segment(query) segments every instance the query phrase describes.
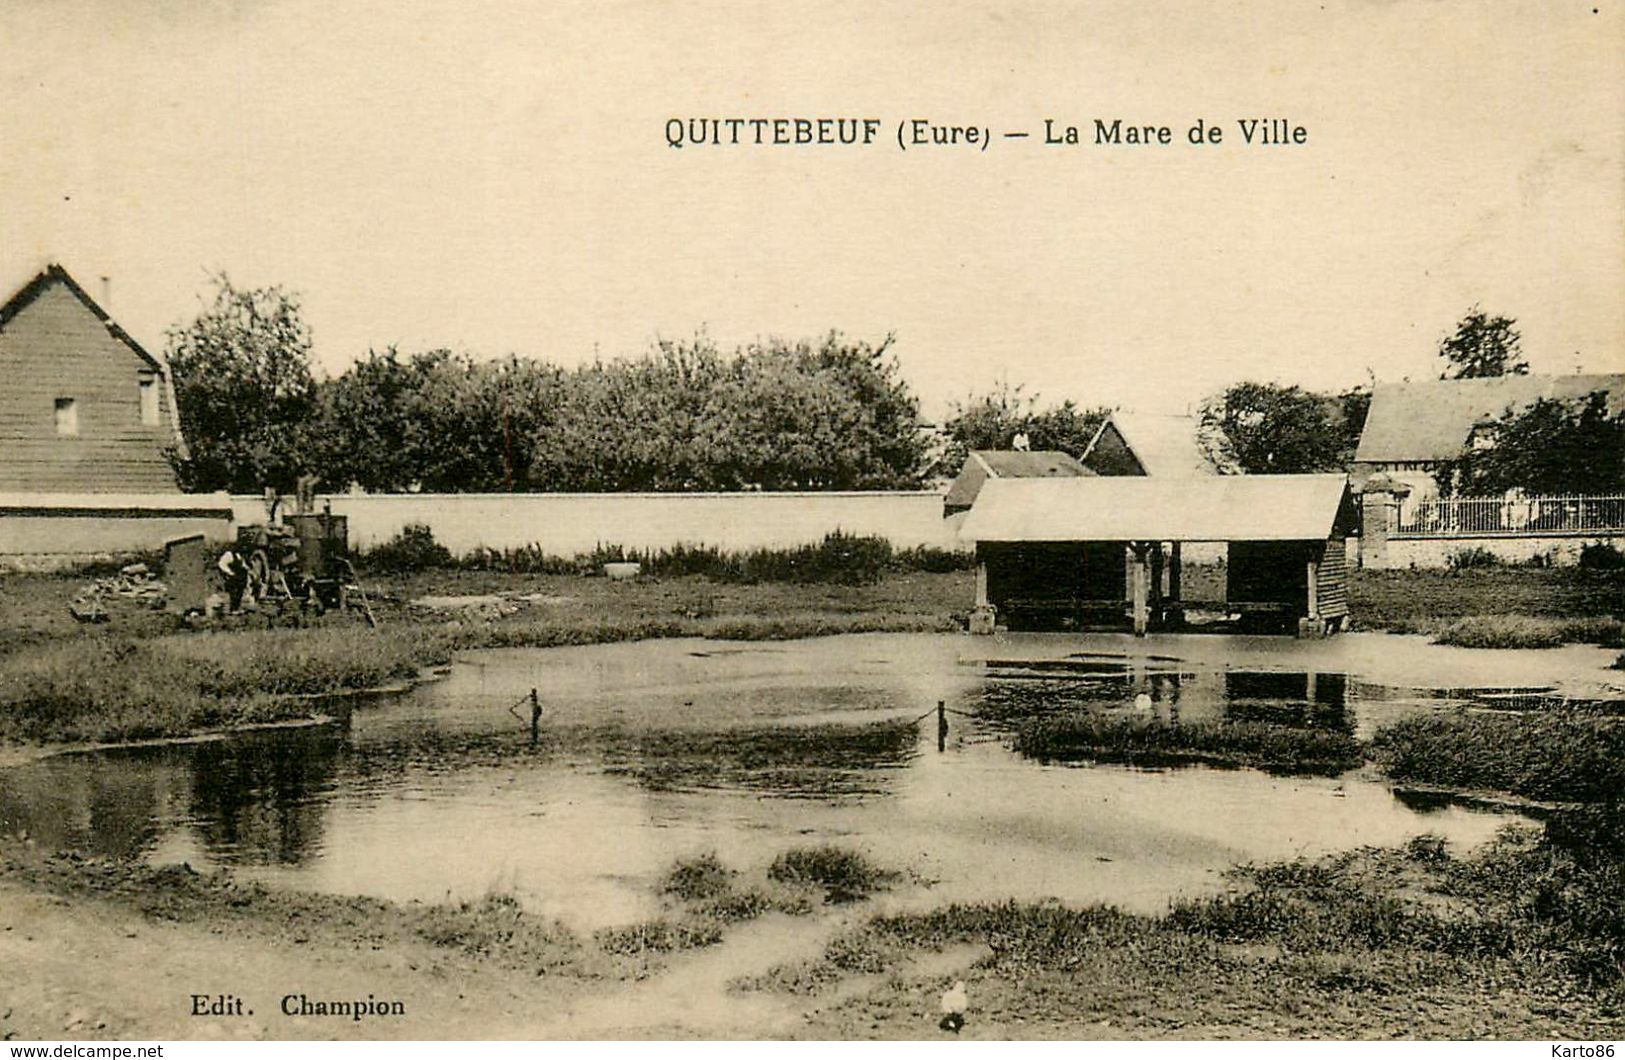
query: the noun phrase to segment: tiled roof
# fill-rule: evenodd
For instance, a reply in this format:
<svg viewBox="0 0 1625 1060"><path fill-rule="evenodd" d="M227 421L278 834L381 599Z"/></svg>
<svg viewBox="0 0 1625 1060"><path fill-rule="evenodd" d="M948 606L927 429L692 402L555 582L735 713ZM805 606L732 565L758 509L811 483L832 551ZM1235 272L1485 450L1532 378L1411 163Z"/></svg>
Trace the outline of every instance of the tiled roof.
<svg viewBox="0 0 1625 1060"><path fill-rule="evenodd" d="M1508 409L1522 408L1542 398L1563 400L1582 397L1598 389L1609 392L1611 409L1625 409L1625 373L1557 376L1513 375L1479 379L1409 382L1378 384L1374 389L1369 412L1355 458L1359 462L1385 463L1441 461L1460 456L1475 425L1499 419Z"/></svg>

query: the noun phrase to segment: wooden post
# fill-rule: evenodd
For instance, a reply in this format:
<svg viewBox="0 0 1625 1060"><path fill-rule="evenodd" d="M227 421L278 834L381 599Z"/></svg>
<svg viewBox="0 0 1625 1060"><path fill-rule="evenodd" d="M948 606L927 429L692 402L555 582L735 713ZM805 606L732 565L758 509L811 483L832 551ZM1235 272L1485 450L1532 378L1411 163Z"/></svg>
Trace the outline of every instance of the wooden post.
<svg viewBox="0 0 1625 1060"><path fill-rule="evenodd" d="M1307 564L1307 596L1306 617L1312 620L1318 619L1318 562L1314 559L1310 559Z"/></svg>
<svg viewBox="0 0 1625 1060"><path fill-rule="evenodd" d="M937 732L938 753L944 752L948 733L948 726L945 709L945 701L939 700L937 707L937 717L938 721Z"/></svg>
<svg viewBox="0 0 1625 1060"><path fill-rule="evenodd" d="M530 692L531 713L530 732L530 742L533 747L539 742L539 723L541 715L538 692L537 688L532 688Z"/></svg>
<svg viewBox="0 0 1625 1060"><path fill-rule="evenodd" d="M1145 637L1148 626L1148 580L1147 557L1148 546L1141 543L1132 543L1130 547L1133 554L1132 577L1132 615L1134 636Z"/></svg>
<svg viewBox="0 0 1625 1060"><path fill-rule="evenodd" d="M995 611L989 600L989 578L987 554L982 545L978 544L976 550L976 600L969 619L969 631L973 634L991 635L997 631Z"/></svg>
<svg viewBox="0 0 1625 1060"><path fill-rule="evenodd" d="M1178 607L1182 598L1182 568L1181 543L1176 541L1171 544L1168 579L1168 599L1170 606Z"/></svg>
<svg viewBox="0 0 1625 1060"><path fill-rule="evenodd" d="M1156 542L1151 547L1150 558L1151 562L1149 603L1151 616L1156 620L1160 628L1163 606L1163 583L1164 563L1163 546L1161 542Z"/></svg>

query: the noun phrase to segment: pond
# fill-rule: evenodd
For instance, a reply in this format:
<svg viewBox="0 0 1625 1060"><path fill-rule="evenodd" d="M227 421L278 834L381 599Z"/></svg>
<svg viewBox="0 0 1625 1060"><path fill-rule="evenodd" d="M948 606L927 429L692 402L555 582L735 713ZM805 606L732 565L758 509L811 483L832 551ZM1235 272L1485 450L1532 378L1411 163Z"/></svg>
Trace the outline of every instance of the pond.
<svg viewBox="0 0 1625 1060"><path fill-rule="evenodd" d="M1266 718L1284 724L1337 726L1358 733L1410 711L1438 709L1460 695L1372 681L1324 666L1329 651L1212 637L1193 650L1178 640L863 635L771 644L670 640L561 649L480 652L457 663L445 679L356 707L347 725L265 731L212 742L51 757L0 773L0 829L30 832L42 845L232 870L274 885L429 902L503 892L585 930L653 914L657 879L675 858L712 850L735 868L761 867L789 847L830 842L857 848L916 881L887 900L891 904L1048 897L1159 912L1172 896L1220 888L1222 870L1241 861L1286 858L1437 833L1461 849L1483 842L1514 816L1405 801L1366 770L1334 778L1282 777L1249 770L1040 764L1009 749L1012 716L1051 709L1141 710L1162 717ZM538 740L531 744L526 696L536 687L543 710ZM936 703L949 711L945 749L937 751Z"/></svg>

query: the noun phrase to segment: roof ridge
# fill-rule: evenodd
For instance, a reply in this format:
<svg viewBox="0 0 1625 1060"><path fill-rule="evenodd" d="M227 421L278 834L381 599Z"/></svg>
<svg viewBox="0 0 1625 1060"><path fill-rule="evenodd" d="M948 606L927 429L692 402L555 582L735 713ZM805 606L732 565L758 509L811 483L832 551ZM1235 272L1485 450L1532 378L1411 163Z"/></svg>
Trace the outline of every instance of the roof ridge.
<svg viewBox="0 0 1625 1060"><path fill-rule="evenodd" d="M8 324L54 283L62 283L88 309L99 319L112 335L159 371L167 373L167 368L162 361L150 353L109 315L68 272L61 264L52 261L38 274L30 280L0 308L0 330Z"/></svg>

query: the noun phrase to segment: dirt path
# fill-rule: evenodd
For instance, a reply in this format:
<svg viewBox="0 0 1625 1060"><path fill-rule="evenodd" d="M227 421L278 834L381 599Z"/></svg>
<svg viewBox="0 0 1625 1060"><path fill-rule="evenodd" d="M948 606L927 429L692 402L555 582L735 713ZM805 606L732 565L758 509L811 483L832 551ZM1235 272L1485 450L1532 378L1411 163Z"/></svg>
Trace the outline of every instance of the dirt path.
<svg viewBox="0 0 1625 1060"><path fill-rule="evenodd" d="M469 975L438 974L414 953L302 946L231 934L197 924L163 923L108 904L59 898L0 883L0 966L10 970L0 985L0 1036L27 1039L308 1039L530 1038L545 1015L599 984L482 968ZM365 1019L287 1016L279 1010L282 996L302 993L313 999L388 998L404 1003L405 1016ZM230 994L244 999L244 1016L191 1016L192 994Z"/></svg>
<svg viewBox="0 0 1625 1060"><path fill-rule="evenodd" d="M733 927L720 945L671 956L648 977L621 980L548 977L476 963L447 967L428 947L376 947L245 934L228 926L161 921L111 902L51 895L0 881L0 968L28 970L0 981L0 1037L12 1039L573 1039L635 1038L768 1039L804 1036L821 1011L853 1000L881 977L860 975L818 1000L767 991L729 990L734 978L761 974L778 964L817 957L831 938L855 924L856 911L801 918L775 914ZM302 994L316 1000L388 999L401 1001L405 1015L363 1018L286 1015L281 1009L284 996ZM195 994L243 999L242 1015L191 1015ZM967 949L929 959L947 973L967 967L981 952Z"/></svg>

